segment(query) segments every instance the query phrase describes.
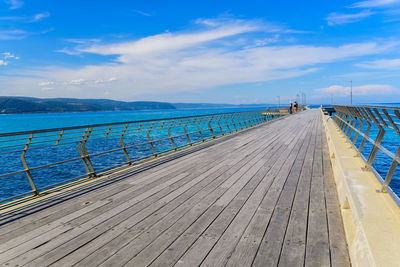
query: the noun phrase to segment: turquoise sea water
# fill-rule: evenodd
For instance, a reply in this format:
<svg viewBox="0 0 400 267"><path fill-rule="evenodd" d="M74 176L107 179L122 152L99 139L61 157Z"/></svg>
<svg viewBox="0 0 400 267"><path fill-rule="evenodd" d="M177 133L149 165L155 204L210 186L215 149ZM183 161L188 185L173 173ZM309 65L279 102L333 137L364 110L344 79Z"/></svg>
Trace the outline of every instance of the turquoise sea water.
<svg viewBox="0 0 400 267"><path fill-rule="evenodd" d="M243 111L248 110L258 110L261 108L214 108L212 109L200 109L154 110L128 111L96 112L57 113L25 114L18 114L0 115L0 133L2 133L46 129L95 124L119 122L141 120L166 118L187 116L218 113Z"/></svg>
<svg viewBox="0 0 400 267"><path fill-rule="evenodd" d="M215 108L211 109L158 110L134 111L96 112L45 114L30 114L0 115L0 133L4 133L57 128L73 126L119 122L166 118L219 113L257 110L261 108ZM80 160L70 163L31 172L39 188L58 183L70 178L85 175L85 170ZM33 167L48 164L79 156L76 144L69 146L54 147L45 151L30 150L27 154L28 166ZM24 172L13 176L0 178L2 182L0 189L0 200L30 191L30 187ZM20 158L21 152L12 154L0 155L0 175L23 169ZM99 170L115 164L125 162L124 154L120 150L116 153L97 157L94 162L95 169ZM120 146L118 138L104 139L88 144L88 150L95 151L103 151ZM379 152L374 166L384 179L392 161L384 152ZM400 137L393 131L388 130L386 134L382 145L395 154L400 142ZM142 146L128 151L132 159L136 159L142 156L151 154L151 147ZM391 186L398 195L400 194L400 168L397 169ZM138 136L126 141L130 144L147 142L144 136ZM156 150L171 149L169 142L161 143L156 146ZM366 156L371 151L372 146L367 142L363 151ZM370 134L370 138L375 138L377 131L373 128ZM184 145L184 140L177 138L175 143ZM200 140L200 136L192 136L194 141ZM357 147L361 139L356 143Z"/></svg>
<svg viewBox="0 0 400 267"><path fill-rule="evenodd" d="M131 111L97 112L64 113L0 115L0 133L7 133L60 128L98 124L133 121L160 119L209 114L260 110L260 108L214 108L210 109L155 110ZM28 166L32 168L70 159L80 157L76 140L71 145L54 146L54 142L45 144L53 145L51 147L42 149L31 149L35 145L31 145L26 155ZM85 170L81 161L77 160L69 163L42 169L31 171L37 188L41 188L61 182L68 179L85 175ZM32 189L24 172L12 176L0 177L2 184L0 188L0 200L28 192ZM23 145L11 150L19 150L19 152L3 154L1 152L10 150L1 148L9 144L2 143L0 147L0 175L23 170L23 166L20 158ZM124 153L119 150L114 153L106 154L91 159L96 171L127 162ZM87 148L90 154L121 148L119 137L105 138L103 134L101 139L87 142ZM132 160L151 155L152 151L149 145L129 149L128 154ZM145 133L132 136L124 140L127 146L148 142ZM154 143L157 153L172 149L170 141L166 140L165 142ZM187 145L187 140L185 136L174 139L177 146ZM201 140L199 135L192 134L190 137L194 143ZM76 130L75 136L82 136L83 130ZM158 140L167 136L153 136ZM211 134L205 130L204 135ZM27 139L19 142L25 143Z"/></svg>

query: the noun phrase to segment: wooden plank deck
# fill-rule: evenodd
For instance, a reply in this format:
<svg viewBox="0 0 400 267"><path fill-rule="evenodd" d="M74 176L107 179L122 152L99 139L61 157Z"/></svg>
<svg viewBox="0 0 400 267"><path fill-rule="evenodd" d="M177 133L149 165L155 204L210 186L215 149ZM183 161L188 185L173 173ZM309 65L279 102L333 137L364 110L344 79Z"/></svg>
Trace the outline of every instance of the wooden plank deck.
<svg viewBox="0 0 400 267"><path fill-rule="evenodd" d="M349 257L329 158L319 110L308 110L246 132L203 149L136 174L127 172L115 175L116 181L70 198L66 196L54 205L49 204L49 200L0 216L0 264L7 266L23 265L30 266L175 266L350 266Z"/></svg>

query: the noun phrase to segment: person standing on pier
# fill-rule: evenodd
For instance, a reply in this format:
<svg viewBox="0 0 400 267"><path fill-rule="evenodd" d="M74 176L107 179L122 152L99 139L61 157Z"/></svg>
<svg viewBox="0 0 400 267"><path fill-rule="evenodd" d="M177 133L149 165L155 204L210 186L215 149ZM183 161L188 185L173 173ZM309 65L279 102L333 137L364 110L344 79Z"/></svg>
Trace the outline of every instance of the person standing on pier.
<svg viewBox="0 0 400 267"><path fill-rule="evenodd" d="M290 114L294 113L293 112L293 104L290 100L289 113Z"/></svg>
<svg viewBox="0 0 400 267"><path fill-rule="evenodd" d="M296 100L294 103L295 113L297 113L298 109L298 104Z"/></svg>

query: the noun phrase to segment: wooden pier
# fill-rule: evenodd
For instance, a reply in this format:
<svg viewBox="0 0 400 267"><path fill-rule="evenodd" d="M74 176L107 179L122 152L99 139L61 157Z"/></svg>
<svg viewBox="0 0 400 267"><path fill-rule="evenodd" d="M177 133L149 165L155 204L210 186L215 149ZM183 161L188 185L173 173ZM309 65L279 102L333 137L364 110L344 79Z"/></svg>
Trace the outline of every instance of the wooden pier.
<svg viewBox="0 0 400 267"><path fill-rule="evenodd" d="M97 188L84 184L48 197L40 197L35 201L0 215L0 265L11 266L19 265L34 266L122 266L226 266L350 266L349 257L325 135L322 125L320 110L307 110L218 141L212 145L139 172L132 172L128 169L97 182Z"/></svg>

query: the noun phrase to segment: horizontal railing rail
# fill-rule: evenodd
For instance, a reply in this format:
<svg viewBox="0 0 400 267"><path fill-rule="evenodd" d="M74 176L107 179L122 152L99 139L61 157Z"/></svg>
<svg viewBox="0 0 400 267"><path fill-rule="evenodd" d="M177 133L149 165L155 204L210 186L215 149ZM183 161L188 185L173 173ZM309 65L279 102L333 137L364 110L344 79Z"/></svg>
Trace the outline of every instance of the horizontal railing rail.
<svg viewBox="0 0 400 267"><path fill-rule="evenodd" d="M399 178L397 168L400 162L400 107L364 106L352 106L334 105L335 113L334 120L345 136L365 162L366 166L378 177L382 184L381 192L389 192L395 199L400 204L398 195L393 192L392 184L394 177ZM381 153L381 160L380 164L376 162L379 153ZM400 183L396 181L396 188L399 187Z"/></svg>
<svg viewBox="0 0 400 267"><path fill-rule="evenodd" d="M262 111L251 111L213 114L160 119L89 125L0 134L0 177L2 181L3 188L8 188L7 196L2 198L1 202L32 194L37 196L44 190L82 178L97 177L107 171L123 166L127 166L174 151L250 128L277 118L283 115L275 111Z"/></svg>

